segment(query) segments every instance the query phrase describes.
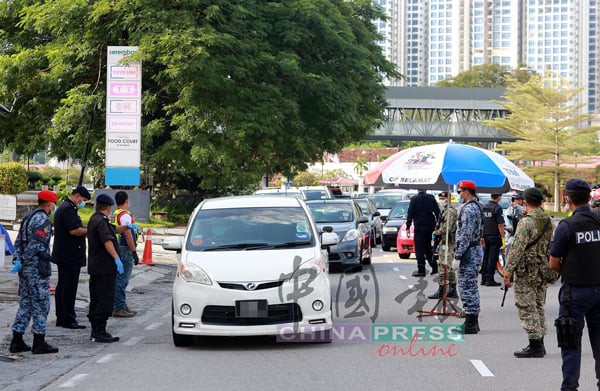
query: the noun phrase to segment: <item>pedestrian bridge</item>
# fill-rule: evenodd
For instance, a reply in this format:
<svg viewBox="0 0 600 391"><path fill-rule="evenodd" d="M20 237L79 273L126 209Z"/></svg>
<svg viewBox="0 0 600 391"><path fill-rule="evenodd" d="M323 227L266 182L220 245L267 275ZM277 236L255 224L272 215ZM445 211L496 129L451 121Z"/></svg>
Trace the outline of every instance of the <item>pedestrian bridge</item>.
<svg viewBox="0 0 600 391"><path fill-rule="evenodd" d="M505 131L492 127L483 125L480 121L506 117L507 111L496 102L503 101L504 89L494 88L449 88L427 87L390 87L386 90L386 97L389 103L385 113L385 123L368 136L368 140L384 140L401 141L406 140L446 142L450 140L465 142L492 142L513 141L517 140Z"/></svg>

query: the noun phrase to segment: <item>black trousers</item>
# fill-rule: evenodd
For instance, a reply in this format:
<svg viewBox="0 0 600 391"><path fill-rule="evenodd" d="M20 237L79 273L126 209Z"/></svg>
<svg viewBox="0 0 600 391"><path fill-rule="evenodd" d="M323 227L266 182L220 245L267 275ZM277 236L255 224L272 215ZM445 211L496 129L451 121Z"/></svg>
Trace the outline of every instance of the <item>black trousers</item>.
<svg viewBox="0 0 600 391"><path fill-rule="evenodd" d="M484 280L493 279L496 269L497 263L501 249L502 244L502 240L500 236L484 236L485 245L482 269L482 272Z"/></svg>
<svg viewBox="0 0 600 391"><path fill-rule="evenodd" d="M67 325L76 323L75 304L81 268L79 265L63 264L57 264L58 274L58 281L55 290L55 309L57 321L58 324Z"/></svg>
<svg viewBox="0 0 600 391"><path fill-rule="evenodd" d="M112 315L114 303L115 287L116 275L90 275L89 286L90 296L90 300L88 317L91 322L104 322Z"/></svg>
<svg viewBox="0 0 600 391"><path fill-rule="evenodd" d="M437 270L437 262L433 259L432 236L433 230L415 230L414 234L414 238L415 254L417 261L417 266L419 271L425 271L425 261L426 259L430 266L433 270Z"/></svg>

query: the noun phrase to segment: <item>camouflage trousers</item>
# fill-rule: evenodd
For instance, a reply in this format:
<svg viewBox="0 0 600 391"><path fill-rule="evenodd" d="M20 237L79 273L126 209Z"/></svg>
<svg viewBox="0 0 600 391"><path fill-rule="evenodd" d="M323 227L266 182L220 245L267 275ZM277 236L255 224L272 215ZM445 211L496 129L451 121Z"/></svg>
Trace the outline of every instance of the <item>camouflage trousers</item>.
<svg viewBox="0 0 600 391"><path fill-rule="evenodd" d="M23 334L28 326L30 321L32 321L32 332L35 334L46 334L47 323L47 319L50 309L50 278L40 278L38 273L37 264L33 262L25 265L19 274L19 287L18 291L20 300L19 307L12 328L13 331Z"/></svg>
<svg viewBox="0 0 600 391"><path fill-rule="evenodd" d="M547 331L544 307L546 300L547 284L538 283L516 279L514 285L515 305L517 308L521 324L528 336L528 339L539 339L543 338Z"/></svg>
<svg viewBox="0 0 600 391"><path fill-rule="evenodd" d="M465 314L472 315L478 314L480 311L480 298L478 288L478 275L483 259L483 250L481 246L477 245L469 248L465 253L462 258L458 272L458 286L459 294L463 304L463 310Z"/></svg>
<svg viewBox="0 0 600 391"><path fill-rule="evenodd" d="M438 266L439 282L441 286L443 284L444 276L444 271L445 269L447 274L445 277L446 283L456 283L456 275L455 271L451 268L454 257L454 246L447 247L447 246L440 244L438 254ZM446 266L446 268L443 267Z"/></svg>

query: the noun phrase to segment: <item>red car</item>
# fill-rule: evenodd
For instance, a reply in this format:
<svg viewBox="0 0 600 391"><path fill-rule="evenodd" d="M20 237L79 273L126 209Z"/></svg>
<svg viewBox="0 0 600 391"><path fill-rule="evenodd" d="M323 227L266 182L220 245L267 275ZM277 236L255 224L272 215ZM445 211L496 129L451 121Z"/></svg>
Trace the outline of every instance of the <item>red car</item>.
<svg viewBox="0 0 600 391"><path fill-rule="evenodd" d="M413 252L414 254L414 225L410 226L411 235L409 238L406 234L406 223L404 223L398 232L396 245L399 257L402 259L408 259Z"/></svg>

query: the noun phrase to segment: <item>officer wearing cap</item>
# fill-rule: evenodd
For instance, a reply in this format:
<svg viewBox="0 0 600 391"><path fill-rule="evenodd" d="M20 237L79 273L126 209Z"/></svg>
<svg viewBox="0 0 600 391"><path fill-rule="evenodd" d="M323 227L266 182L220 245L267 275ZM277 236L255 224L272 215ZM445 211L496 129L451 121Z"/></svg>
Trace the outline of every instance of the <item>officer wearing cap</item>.
<svg viewBox="0 0 600 391"><path fill-rule="evenodd" d="M573 211L573 215L562 220L556 228L550 250L550 267L562 275L562 284L559 294L559 317L575 319L581 332L585 323L587 327L595 361L596 379L600 380L600 226L600 218L592 212L589 206L591 188L586 181L578 178L574 178L567 181L565 187L565 201L569 207ZM576 347L561 347L563 381L560 390L577 390L581 363L581 343ZM581 333L579 333L578 339L581 340Z"/></svg>
<svg viewBox="0 0 600 391"><path fill-rule="evenodd" d="M464 334L475 334L479 331L478 316L480 309L480 300L477 281L478 273L483 260L483 250L481 246L482 226L483 213L482 208L476 197L476 184L469 180L462 180L457 185L457 190L462 204L458 212L456 239L456 244L454 254L453 269L458 271L458 285L460 297L463 303L463 308L465 315Z"/></svg>
<svg viewBox="0 0 600 391"><path fill-rule="evenodd" d="M514 234L518 225L518 222L522 219L523 215L524 208L523 204L524 198L522 193L518 193L511 197L511 204L507 210L507 216L510 223L510 226L507 227L507 231Z"/></svg>
<svg viewBox="0 0 600 391"><path fill-rule="evenodd" d="M9 349L11 353L23 352L31 350L33 354L57 353L59 349L45 342L45 338L47 326L47 318L50 308L50 294L51 258L49 245L52 232L49 215L53 213L56 207L57 194L46 189L38 193L38 208L26 215L21 224L19 232L14 245L15 249L12 272L19 272L19 292L20 304L12 327L13 337ZM33 346L28 346L23 339L24 331L32 320L32 331L34 335Z"/></svg>
<svg viewBox="0 0 600 391"><path fill-rule="evenodd" d="M543 340L547 331L544 307L545 306L548 281L544 273L547 268L547 253L552 235L552 224L549 216L541 207L543 196L542 192L536 188L527 188L524 193L526 214L522 219L517 228L514 241L507 255L507 262L504 268L504 283L506 287L512 287L511 278L514 278L515 301L521 324L527 334L529 342L528 346L519 351L515 351L514 355L519 358L543 357L546 353Z"/></svg>
<svg viewBox="0 0 600 391"><path fill-rule="evenodd" d="M88 240L88 266L90 299L88 317L92 326L91 341L109 343L118 341L119 337L113 336L106 331L107 320L113 314L116 275L124 272L123 264L120 258L119 249L116 233L121 233L130 228L126 225L114 226L110 221L111 210L115 202L111 197L105 194L99 194L95 200L95 212L89 220L87 236Z"/></svg>
<svg viewBox="0 0 600 391"><path fill-rule="evenodd" d="M78 214L78 210L84 208L86 201L90 200L91 196L88 190L83 186L79 185L72 191L70 196L57 208L54 219L54 242L52 255L53 262L57 264L58 272L58 280L55 291L56 326L71 329L83 329L87 327L77 322L75 311L75 304L81 268L86 265L86 240L87 228L83 226L82 221Z"/></svg>

